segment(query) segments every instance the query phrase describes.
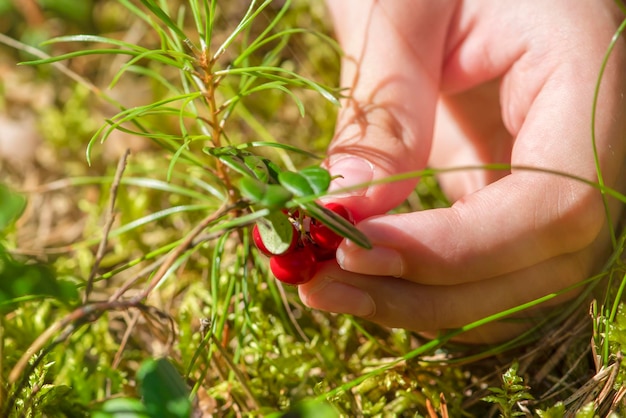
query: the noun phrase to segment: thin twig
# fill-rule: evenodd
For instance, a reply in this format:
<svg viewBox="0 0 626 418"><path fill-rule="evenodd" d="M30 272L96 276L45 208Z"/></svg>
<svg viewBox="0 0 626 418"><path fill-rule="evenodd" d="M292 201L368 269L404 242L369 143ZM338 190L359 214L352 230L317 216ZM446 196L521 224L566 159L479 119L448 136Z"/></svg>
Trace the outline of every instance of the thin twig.
<svg viewBox="0 0 626 418"><path fill-rule="evenodd" d="M131 300L134 302L138 302L147 297L158 284L178 258L186 251L193 246L194 241L197 236L201 234L204 229L213 222L237 206L237 204L226 206L226 202L220 209L204 218L193 230L189 232L183 241L172 251L168 254L163 263L159 268L145 290Z"/></svg>
<svg viewBox="0 0 626 418"><path fill-rule="evenodd" d="M83 298L83 303L87 303L90 294L93 288L93 283L99 267L105 255L109 235L115 220L115 205L117 193L130 151L128 148L120 158L110 190L109 203L105 217L106 221L103 233L103 236L98 247L93 265L89 276L87 280L85 291Z"/></svg>
<svg viewBox="0 0 626 418"><path fill-rule="evenodd" d="M131 317L126 330L123 336L118 349L114 357L112 364L113 369L117 368L121 361L122 353L124 350L132 333L132 331L140 318L140 314L137 313Z"/></svg>
<svg viewBox="0 0 626 418"><path fill-rule="evenodd" d="M125 348L134 327L138 321L140 314L138 313L131 317L130 322L123 336L118 349L114 357L112 364L112 369L116 369L121 361L122 354L124 349ZM111 396L111 388L112 382L110 378L107 378L105 388L105 392L107 398Z"/></svg>
<svg viewBox="0 0 626 418"><path fill-rule="evenodd" d="M154 269L163 264L165 260L164 257L162 257L151 263L142 269L117 288L116 292L108 299L111 302L117 300L137 282L146 275L155 270Z"/></svg>
<svg viewBox="0 0 626 418"><path fill-rule="evenodd" d="M288 300L287 301L287 296L282 283L277 281L277 287L279 291L284 308L290 321L303 341L310 344L310 340L304 332L293 314L291 307Z"/></svg>
<svg viewBox="0 0 626 418"><path fill-rule="evenodd" d="M612 416L612 415L618 407L626 393L626 387L622 386L618 391L615 396L612 402L611 408L607 416Z"/></svg>

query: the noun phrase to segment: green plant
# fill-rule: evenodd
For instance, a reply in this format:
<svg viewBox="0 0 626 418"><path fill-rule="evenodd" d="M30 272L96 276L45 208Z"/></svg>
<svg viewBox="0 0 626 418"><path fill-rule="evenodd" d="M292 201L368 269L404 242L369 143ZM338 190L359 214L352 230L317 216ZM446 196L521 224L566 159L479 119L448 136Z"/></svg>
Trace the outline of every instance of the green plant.
<svg viewBox="0 0 626 418"><path fill-rule="evenodd" d="M282 282L294 285L303 284L312 279L317 269L317 263L333 259L344 234L350 234L350 230L342 231L345 226L335 221L337 215L349 223L354 224L352 217L348 210L340 204L330 203L319 209L323 211L340 227L330 226L315 218L310 217L304 210L296 210L290 213L284 209L280 214L276 212L258 222L252 230L253 240L260 252L270 258L270 268L275 277ZM324 173L324 183L329 180L328 175ZM367 246L367 241L362 239L362 245Z"/></svg>
<svg viewBox="0 0 626 418"><path fill-rule="evenodd" d="M507 418L527 415L519 409L520 404L525 401L534 399L532 395L528 392L529 388L525 385L522 377L517 375L519 366L517 363L513 363L502 376L502 388L492 387L488 390L493 394L483 398L484 401L497 404L501 413L501 417Z"/></svg>

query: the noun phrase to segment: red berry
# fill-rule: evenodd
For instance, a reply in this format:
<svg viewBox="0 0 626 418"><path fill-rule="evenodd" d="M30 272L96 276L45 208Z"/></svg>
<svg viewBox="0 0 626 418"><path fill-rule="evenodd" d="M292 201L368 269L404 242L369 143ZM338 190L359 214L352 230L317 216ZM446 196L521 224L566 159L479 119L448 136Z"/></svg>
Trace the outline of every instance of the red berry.
<svg viewBox="0 0 626 418"><path fill-rule="evenodd" d="M312 220L310 228L310 234L313 241L320 247L324 249L335 250L337 249L343 238L331 230L325 225L318 221Z"/></svg>
<svg viewBox="0 0 626 418"><path fill-rule="evenodd" d="M298 247L291 253L283 255L275 255L270 258L270 268L275 277L282 282L293 285L303 284L309 281L314 275L316 271L316 259L311 249L307 246Z"/></svg>
<svg viewBox="0 0 626 418"><path fill-rule="evenodd" d="M344 238L334 232L318 220L312 219L310 227L310 235L313 241L320 247L324 249L336 250L343 239ZM354 224L353 218L348 210L342 205L334 203L327 203L325 207L341 216L345 219Z"/></svg>
<svg viewBox="0 0 626 418"><path fill-rule="evenodd" d="M314 243L310 243L311 250L313 251L316 260L319 262L327 261L335 259L336 248L327 248L317 245Z"/></svg>
<svg viewBox="0 0 626 418"><path fill-rule="evenodd" d="M351 223L354 224L354 219L350 211L344 206L340 204L331 202L324 205L325 208L330 210L338 214Z"/></svg>
<svg viewBox="0 0 626 418"><path fill-rule="evenodd" d="M261 253L269 257L275 255L266 246L263 241L259 230L257 225L254 225L252 233L254 243ZM297 246L299 239L299 234L296 228L292 226L293 228L292 238L289 248L284 252L280 254L283 255L287 254L293 251Z"/></svg>
<svg viewBox="0 0 626 418"><path fill-rule="evenodd" d="M263 242L257 225L254 225L252 232L253 240L254 243L261 253L269 257L269 256L273 255L267 248Z"/></svg>

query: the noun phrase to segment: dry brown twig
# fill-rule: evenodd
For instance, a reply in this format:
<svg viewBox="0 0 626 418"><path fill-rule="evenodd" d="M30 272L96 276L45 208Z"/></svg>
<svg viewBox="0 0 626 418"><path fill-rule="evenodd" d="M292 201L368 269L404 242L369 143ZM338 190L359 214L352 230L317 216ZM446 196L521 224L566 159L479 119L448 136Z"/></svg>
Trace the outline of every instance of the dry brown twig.
<svg viewBox="0 0 626 418"><path fill-rule="evenodd" d="M232 205L228 205L225 201L222 206L216 211L204 218L193 230L189 232L178 246L167 255L163 263L156 272L145 290L130 300L138 302L147 297L163 278L174 263L185 251L194 246L195 238L201 234L203 230L207 228L210 224L239 205L236 204Z"/></svg>
<svg viewBox="0 0 626 418"><path fill-rule="evenodd" d="M104 258L108 242L108 238L114 222L115 220L115 205L118 189L121 182L121 179L126 166L128 157L131 151L127 149L120 159L118 163L116 171L110 190L109 202L105 218L106 220L102 240L101 240L97 250L93 265L86 283L85 292L83 296L83 304L87 303L91 292L93 288L93 283L101 262Z"/></svg>

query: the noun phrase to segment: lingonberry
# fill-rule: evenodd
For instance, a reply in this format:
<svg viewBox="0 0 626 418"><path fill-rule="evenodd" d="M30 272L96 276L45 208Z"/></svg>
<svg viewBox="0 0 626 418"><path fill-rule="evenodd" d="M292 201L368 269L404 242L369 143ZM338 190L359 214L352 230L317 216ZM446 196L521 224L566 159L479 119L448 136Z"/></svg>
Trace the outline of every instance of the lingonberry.
<svg viewBox="0 0 626 418"><path fill-rule="evenodd" d="M333 251L337 249L343 238L318 220L312 219L309 230L311 238L314 242L316 244L323 249L333 250ZM341 216L345 219L354 224L353 218L348 210L342 205L335 203L327 203L325 207Z"/></svg>
<svg viewBox="0 0 626 418"><path fill-rule="evenodd" d="M319 262L327 261L335 259L336 248L328 248L320 246L312 242L306 244L310 247L314 255L316 260Z"/></svg>
<svg viewBox="0 0 626 418"><path fill-rule="evenodd" d="M308 282L315 275L317 261L310 247L306 246L299 246L289 254L281 255L275 255L270 257L270 268L275 277L282 282L293 285L299 285Z"/></svg>
<svg viewBox="0 0 626 418"><path fill-rule="evenodd" d="M338 203L332 203L332 202L324 205L325 208L334 212L341 216L345 219L349 221L350 223L355 224L354 219L350 211L344 206Z"/></svg>
<svg viewBox="0 0 626 418"><path fill-rule="evenodd" d="M267 248L264 243L261 237L260 232L257 225L254 225L252 232L253 241L258 250L263 254L267 256L271 256L272 254Z"/></svg>
<svg viewBox="0 0 626 418"><path fill-rule="evenodd" d="M320 221L305 214L304 217L297 209L290 212L282 210L290 219L293 229L293 239L288 249L280 254L273 254L267 247L263 241L257 225L253 229L253 240L258 249L264 254L270 257L270 268L276 278L285 283L293 285L299 285L308 282L315 274L317 267L317 263L334 259L336 250L343 238L334 232ZM337 214L353 224L355 224L350 212L343 205L335 203L327 203L325 208ZM299 231L303 231L302 237Z"/></svg>
<svg viewBox="0 0 626 418"><path fill-rule="evenodd" d="M265 244L262 239L258 226L254 225L252 232L253 240L254 243L261 253L269 257L276 255L270 251ZM291 242L289 246L281 255L285 255L290 253L297 247L299 240L299 234L296 228L292 224L293 229Z"/></svg>

